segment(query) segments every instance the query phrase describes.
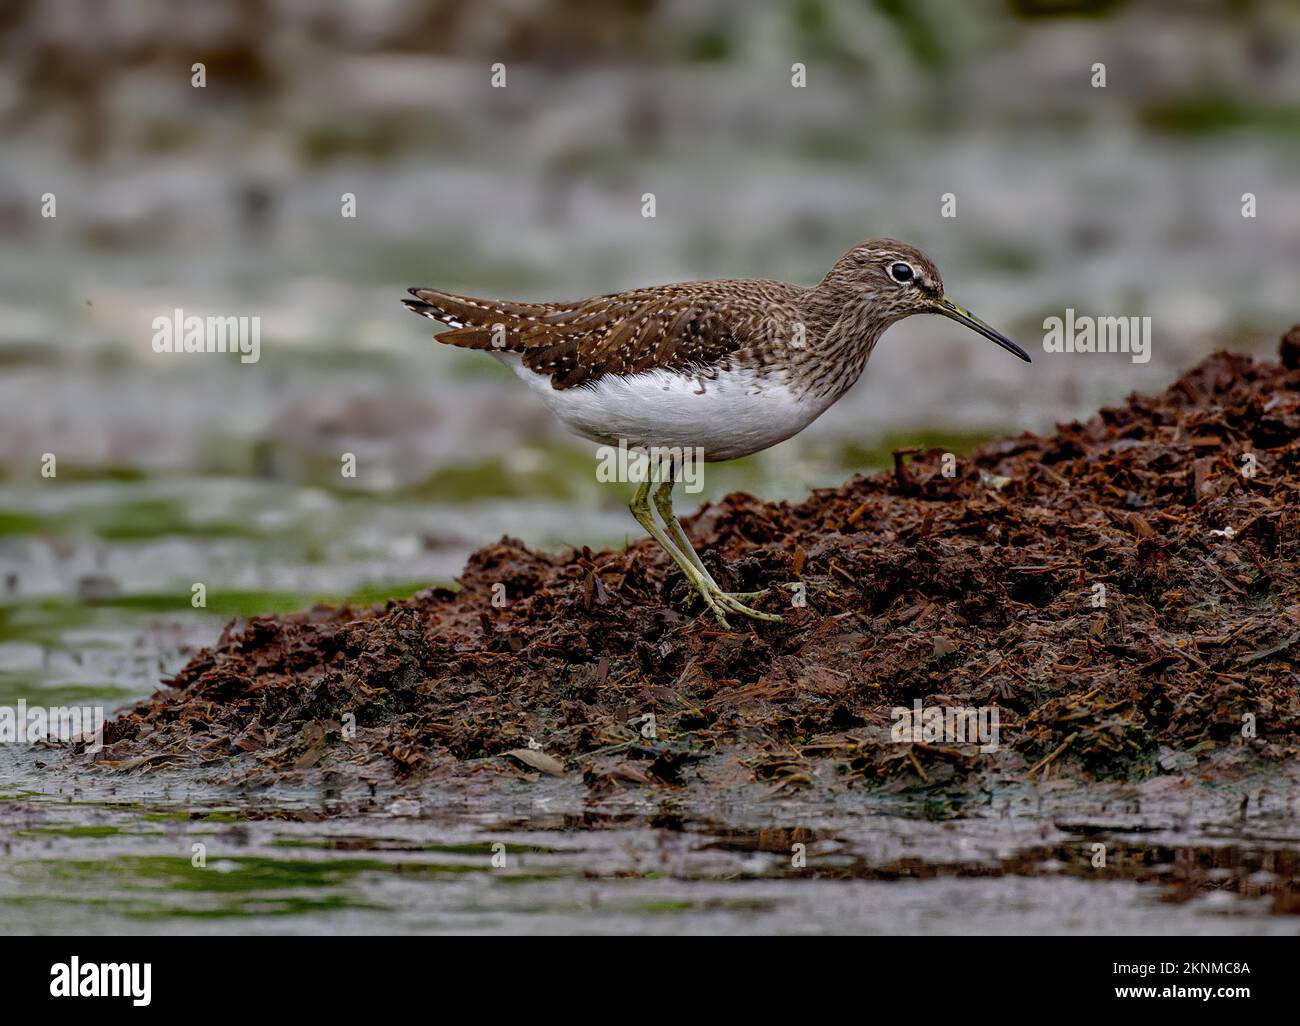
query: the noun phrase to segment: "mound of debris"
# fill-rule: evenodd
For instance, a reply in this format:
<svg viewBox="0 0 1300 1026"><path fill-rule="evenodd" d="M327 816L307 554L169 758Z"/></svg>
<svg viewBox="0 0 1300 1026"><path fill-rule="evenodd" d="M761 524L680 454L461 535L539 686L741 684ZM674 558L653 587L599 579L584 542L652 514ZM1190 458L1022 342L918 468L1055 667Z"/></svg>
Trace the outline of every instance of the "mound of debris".
<svg viewBox="0 0 1300 1026"><path fill-rule="evenodd" d="M438 588L374 609L328 608L234 622L151 699L109 723L99 761L115 767L204 766L244 780L352 766L371 774L460 777L479 772L579 776L593 792L652 786L958 786L982 770L1127 779L1190 768L1210 750L1238 748L1272 759L1295 757L1300 728L1300 332L1286 337L1280 364L1222 352L1205 359L1160 396L1139 396L1046 438L1029 435L993 442L960 461L939 451L897 451L893 471L854 479L789 506L734 493L686 523L720 584L737 592L797 581L793 592L775 589L758 604L786 615L785 623L732 621L732 632L719 628L663 553L648 540L621 552L537 553L508 538L473 553L457 589Z"/></svg>

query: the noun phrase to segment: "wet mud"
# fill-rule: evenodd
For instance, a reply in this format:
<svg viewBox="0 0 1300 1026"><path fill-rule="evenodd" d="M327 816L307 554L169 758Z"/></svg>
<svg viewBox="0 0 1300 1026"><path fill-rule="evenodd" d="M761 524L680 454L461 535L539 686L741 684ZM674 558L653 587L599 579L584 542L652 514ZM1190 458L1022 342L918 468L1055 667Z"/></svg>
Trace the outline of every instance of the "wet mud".
<svg viewBox="0 0 1300 1026"><path fill-rule="evenodd" d="M361 782L444 781L484 794L513 780L560 778L594 798L663 790L718 795L916 791L968 801L989 773L1022 780L1137 781L1294 760L1300 740L1300 331L1286 336L1278 363L1218 352L1192 368L1162 394L1137 396L1044 438L1030 434L996 441L959 460L941 451L898 450L892 471L851 480L791 505L734 493L685 523L719 583L734 591L773 589L758 604L784 621L715 623L669 559L649 540L620 551L535 552L508 538L473 553L456 588L435 588L373 609L317 608L291 615L237 619L150 698L107 723L103 751L72 755L101 769L147 773L180 767L244 786L333 776ZM995 744L924 733L899 741L900 711L960 707L998 716Z"/></svg>

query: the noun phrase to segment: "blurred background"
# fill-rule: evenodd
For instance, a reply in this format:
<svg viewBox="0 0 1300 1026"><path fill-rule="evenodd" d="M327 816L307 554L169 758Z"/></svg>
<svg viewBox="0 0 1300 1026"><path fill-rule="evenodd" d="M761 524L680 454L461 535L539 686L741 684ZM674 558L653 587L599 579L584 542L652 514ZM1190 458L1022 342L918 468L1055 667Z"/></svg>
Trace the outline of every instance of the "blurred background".
<svg viewBox="0 0 1300 1026"><path fill-rule="evenodd" d="M961 453L996 433L1045 430L1140 389L1158 388L1216 346L1265 354L1300 315L1300 5L1282 0L971 0L688 0L616 2L397 0L8 0L0 10L0 699L128 699L147 692L230 616L299 608L317 599L377 600L455 576L470 549L508 533L542 546L619 544L638 535L621 488L597 484L590 445L566 435L496 361L433 344L429 325L398 305L407 285L429 285L493 297L556 300L697 277L773 277L813 284L852 243L881 234L916 242L938 261L951 295L1040 355L1030 368L948 321L917 318L891 329L859 386L800 438L707 474L705 498L737 488L786 499L887 463L890 447L937 444ZM1154 358L1140 366L1124 355L1042 355L1043 318L1070 308L1099 316L1150 315ZM261 359L154 353L152 319L180 307L188 314L261 318ZM341 454L356 454L356 477L340 474ZM192 584L206 585L206 608L191 607ZM1258 217L1242 217L1242 194L1255 194ZM56 455L57 477L41 477L44 453ZM806 66L806 88L791 87L794 63ZM645 192L655 194L656 218L641 216Z"/></svg>

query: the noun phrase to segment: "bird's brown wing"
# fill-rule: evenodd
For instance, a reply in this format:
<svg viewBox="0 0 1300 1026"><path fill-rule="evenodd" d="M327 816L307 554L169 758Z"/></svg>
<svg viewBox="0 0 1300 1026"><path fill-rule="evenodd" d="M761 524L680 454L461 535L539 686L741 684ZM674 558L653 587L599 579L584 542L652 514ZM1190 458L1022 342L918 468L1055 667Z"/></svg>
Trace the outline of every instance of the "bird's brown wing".
<svg viewBox="0 0 1300 1026"><path fill-rule="evenodd" d="M470 348L520 353L527 368L550 375L553 387L561 389L586 384L606 375L628 375L657 368L680 369L717 366L753 339L768 316L772 300L761 286L778 283L713 281L681 284L601 296L572 303L520 303L482 300L429 289L410 289L416 301L404 301L408 308L454 328L438 336L439 341Z"/></svg>

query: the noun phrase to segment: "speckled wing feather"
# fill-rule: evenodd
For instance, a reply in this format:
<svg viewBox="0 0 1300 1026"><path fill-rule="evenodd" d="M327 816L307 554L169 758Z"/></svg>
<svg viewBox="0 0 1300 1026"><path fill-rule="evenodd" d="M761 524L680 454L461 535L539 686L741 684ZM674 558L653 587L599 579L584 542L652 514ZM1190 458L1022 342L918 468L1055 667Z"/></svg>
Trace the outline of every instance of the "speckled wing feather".
<svg viewBox="0 0 1300 1026"><path fill-rule="evenodd" d="M523 303L483 300L430 289L410 289L416 301L404 301L407 308L448 325L454 330L436 336L439 341L468 348L519 353L528 368L550 376L553 387L562 389L590 383L606 375L629 375L657 368L680 370L724 367L729 358L743 352L761 359L775 324L783 320L776 311L792 308L799 288L770 281L707 281L663 286L596 297L571 303Z"/></svg>

